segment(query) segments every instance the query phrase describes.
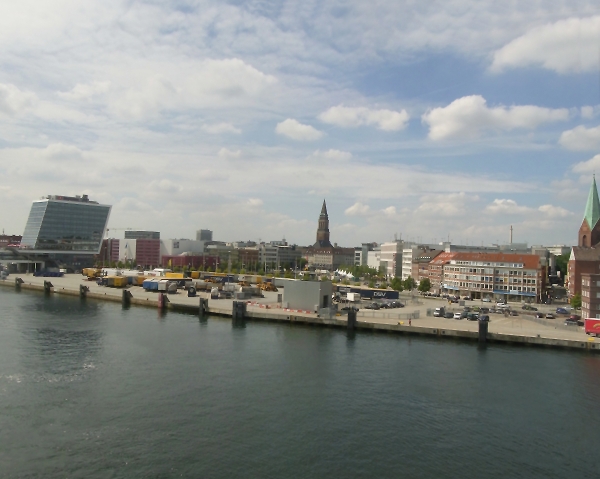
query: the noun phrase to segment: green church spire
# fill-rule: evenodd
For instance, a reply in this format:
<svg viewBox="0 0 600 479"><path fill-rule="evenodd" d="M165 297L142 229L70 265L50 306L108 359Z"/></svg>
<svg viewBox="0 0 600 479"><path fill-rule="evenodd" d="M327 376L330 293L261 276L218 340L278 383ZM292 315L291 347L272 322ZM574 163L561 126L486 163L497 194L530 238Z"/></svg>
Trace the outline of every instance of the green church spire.
<svg viewBox="0 0 600 479"><path fill-rule="evenodd" d="M594 175L592 184L590 189L586 206L584 218L587 222L590 230L594 228L600 219L600 203L595 177Z"/></svg>

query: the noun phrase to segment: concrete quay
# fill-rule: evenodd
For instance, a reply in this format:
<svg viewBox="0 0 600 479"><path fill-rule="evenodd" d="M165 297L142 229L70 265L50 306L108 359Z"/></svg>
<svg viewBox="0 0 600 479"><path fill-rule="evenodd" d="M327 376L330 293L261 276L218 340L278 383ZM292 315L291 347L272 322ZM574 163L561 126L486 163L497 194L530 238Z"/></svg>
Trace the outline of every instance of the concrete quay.
<svg viewBox="0 0 600 479"><path fill-rule="evenodd" d="M413 304L409 301L406 307L401 309L372 311L361 309L357 315L356 330L473 340L478 341L478 322L430 317L426 316L427 309L440 305L438 301L420 299ZM516 317L491 314L487 339L491 343L507 343L573 349L600 352L600 339L588 337L581 327L562 327L563 320L558 319L555 324L538 324L531 315L521 315ZM101 286L78 275L73 274L58 278L44 278L25 274L10 276L0 283L2 287L16 289L15 279L20 277L23 283L17 286L24 290L44 291L44 282L49 281L53 286L50 293L80 296L80 284L89 287L86 297L91 299L122 302L123 290ZM277 293L265 292L265 297L248 302L245 317L249 320L297 323L342 328L347 328L347 316L322 317L316 314L284 310L277 303ZM207 293L199 293L197 297L189 297L183 292L168 295L167 309L195 314L199 313L199 298L208 298L208 314L232 317L233 300L212 300ZM158 309L158 293L149 292L138 286L133 286L127 289L131 293L130 304ZM418 312L419 318L406 320L408 314Z"/></svg>

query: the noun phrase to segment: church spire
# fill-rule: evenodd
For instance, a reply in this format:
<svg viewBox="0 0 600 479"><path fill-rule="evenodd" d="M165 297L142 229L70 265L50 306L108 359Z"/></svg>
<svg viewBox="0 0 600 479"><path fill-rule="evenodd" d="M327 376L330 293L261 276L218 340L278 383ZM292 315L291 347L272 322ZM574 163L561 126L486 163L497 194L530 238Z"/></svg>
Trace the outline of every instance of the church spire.
<svg viewBox="0 0 600 479"><path fill-rule="evenodd" d="M600 219L600 203L595 177L594 175L591 187L590 189L586 206L584 218L587 222L590 229L594 229L594 228Z"/></svg>
<svg viewBox="0 0 600 479"><path fill-rule="evenodd" d="M327 210L326 203L325 199L324 199L321 211L320 216L328 216Z"/></svg>

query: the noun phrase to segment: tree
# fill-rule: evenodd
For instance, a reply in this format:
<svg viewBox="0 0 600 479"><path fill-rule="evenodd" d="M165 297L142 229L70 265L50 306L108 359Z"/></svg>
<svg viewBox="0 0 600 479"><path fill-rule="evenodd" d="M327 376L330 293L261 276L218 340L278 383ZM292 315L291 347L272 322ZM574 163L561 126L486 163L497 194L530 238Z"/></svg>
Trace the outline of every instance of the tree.
<svg viewBox="0 0 600 479"><path fill-rule="evenodd" d="M429 278L424 278L420 280L420 282L418 288L419 291L424 293L430 291L431 287L431 283Z"/></svg>
<svg viewBox="0 0 600 479"><path fill-rule="evenodd" d="M323 275L320 277L320 281L327 281L329 279L327 275Z"/></svg>
<svg viewBox="0 0 600 479"><path fill-rule="evenodd" d="M371 279L368 284L369 289L370 288L374 288L375 287L375 283L374 280Z"/></svg>
<svg viewBox="0 0 600 479"><path fill-rule="evenodd" d="M560 276L563 281L567 274L568 262L570 258L570 253L567 253L567 254L556 256L556 264L557 270L561 271L560 272Z"/></svg>
<svg viewBox="0 0 600 479"><path fill-rule="evenodd" d="M398 277L394 277L391 282L391 286L393 290L400 291L400 292L404 290L404 286L402 280Z"/></svg>
<svg viewBox="0 0 600 479"><path fill-rule="evenodd" d="M570 302L572 307L577 309L580 308L581 308L582 302L581 298L581 294L577 293L571 298Z"/></svg>
<svg viewBox="0 0 600 479"><path fill-rule="evenodd" d="M416 281L410 276L405 280L404 281L404 289L408 290L409 291L413 290L417 285L416 286Z"/></svg>

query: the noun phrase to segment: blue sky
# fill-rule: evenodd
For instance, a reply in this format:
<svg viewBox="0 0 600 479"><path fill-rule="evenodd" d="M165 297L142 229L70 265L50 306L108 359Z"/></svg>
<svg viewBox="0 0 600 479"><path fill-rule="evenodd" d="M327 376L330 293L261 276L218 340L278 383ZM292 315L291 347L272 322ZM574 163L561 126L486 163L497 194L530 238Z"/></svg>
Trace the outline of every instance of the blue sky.
<svg viewBox="0 0 600 479"><path fill-rule="evenodd" d="M446 238L472 244L506 242L512 223L515 240L537 244L573 244L580 224L593 171L600 170L600 10L592 1L508 2L449 0L444 2L262 1L43 1L27 0L0 4L0 226L8 233L22 233L32 200L48 194L86 194L113 207L110 226L161 230L164 237L193 237L197 228L213 229L218 240L286 240L300 244L312 244L322 200L327 199L332 240L346 246L391 240L394 236L430 242Z"/></svg>

